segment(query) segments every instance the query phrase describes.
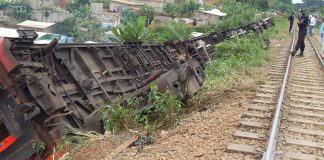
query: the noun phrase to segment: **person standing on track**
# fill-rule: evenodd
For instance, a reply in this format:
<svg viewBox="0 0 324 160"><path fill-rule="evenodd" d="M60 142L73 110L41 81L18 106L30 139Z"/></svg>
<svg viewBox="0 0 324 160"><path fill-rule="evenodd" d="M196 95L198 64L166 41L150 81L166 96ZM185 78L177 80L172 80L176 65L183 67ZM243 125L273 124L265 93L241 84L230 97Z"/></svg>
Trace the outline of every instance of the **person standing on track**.
<svg viewBox="0 0 324 160"><path fill-rule="evenodd" d="M305 43L304 41L307 34L308 18L308 17L305 12L304 10L300 10L301 14L298 19L298 23L297 23L299 28L298 37L297 43L296 44L294 48L291 52L292 56L294 56L299 49L301 50L300 55L302 58L303 56L303 55L305 47Z"/></svg>
<svg viewBox="0 0 324 160"><path fill-rule="evenodd" d="M324 23L321 25L320 32L322 43L322 58L324 58Z"/></svg>
<svg viewBox="0 0 324 160"><path fill-rule="evenodd" d="M292 13L288 18L288 19L290 23L289 28L289 32L291 33L293 25L294 19L294 14L292 11Z"/></svg>

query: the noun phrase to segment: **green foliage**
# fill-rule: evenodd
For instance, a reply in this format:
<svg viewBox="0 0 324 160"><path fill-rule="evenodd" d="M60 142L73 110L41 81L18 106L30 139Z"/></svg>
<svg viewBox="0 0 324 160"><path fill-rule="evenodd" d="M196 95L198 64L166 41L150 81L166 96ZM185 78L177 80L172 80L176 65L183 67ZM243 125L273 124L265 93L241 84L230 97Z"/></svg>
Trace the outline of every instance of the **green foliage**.
<svg viewBox="0 0 324 160"><path fill-rule="evenodd" d="M171 16L185 17L189 17L193 16L195 12L199 10L200 6L200 4L196 2L198 1L192 0L183 0L178 4L176 4L168 2L164 4L163 8L163 12L168 15Z"/></svg>
<svg viewBox="0 0 324 160"><path fill-rule="evenodd" d="M37 151L36 155L37 157L41 157L46 148L46 144L42 141L38 140L39 141L34 141L32 144L32 148L36 150Z"/></svg>
<svg viewBox="0 0 324 160"><path fill-rule="evenodd" d="M111 109L108 107L103 107L99 112L100 116L103 121L104 126L105 130L109 130L113 133L116 133L126 128L130 123L132 127L139 126L143 129L149 132L166 125L171 124L177 121L183 111L182 107L182 103L172 92L168 91L164 93L159 92L156 84L151 84L151 90L149 94L148 105L146 108L140 110L130 109L131 108L139 107L138 106L140 102L138 98L134 97L127 100L127 104L124 108L119 104L115 104Z"/></svg>
<svg viewBox="0 0 324 160"><path fill-rule="evenodd" d="M156 121L157 127L160 127L170 121L173 122L181 115L183 109L182 108L182 102L170 91L169 90L164 93L159 92L156 84L152 84L151 87L151 91L149 95L149 101L154 107L154 111L152 111L157 113L158 117Z"/></svg>
<svg viewBox="0 0 324 160"><path fill-rule="evenodd" d="M75 28L76 24L76 22L74 18L69 18L65 19L66 20L60 22L56 22L53 28L53 32L56 33L68 36L72 36L73 28Z"/></svg>
<svg viewBox="0 0 324 160"><path fill-rule="evenodd" d="M126 20L133 21L137 19L138 18L138 14L137 16L131 9L127 9L121 12L121 18Z"/></svg>
<svg viewBox="0 0 324 160"><path fill-rule="evenodd" d="M141 16L145 16L147 21L148 21L148 24L151 24L152 20L153 22L155 12L153 7L151 6L149 6L145 4L146 5L141 6L140 8L139 15Z"/></svg>
<svg viewBox="0 0 324 160"><path fill-rule="evenodd" d="M65 7L68 12L73 13L77 11L79 11L80 8L84 6L88 6L88 8L90 4L90 0L71 0L73 1L68 1L67 5L65 6L67 7Z"/></svg>
<svg viewBox="0 0 324 160"><path fill-rule="evenodd" d="M241 2L249 4L249 5L254 7L258 9L265 10L269 9L269 4L268 0L238 0L236 1Z"/></svg>
<svg viewBox="0 0 324 160"><path fill-rule="evenodd" d="M145 41L148 42L153 43L151 42L157 43L161 43L170 40L180 40L187 39L190 37L192 30L193 29L184 24L180 23L175 23L167 22L169 23L164 23L160 25L151 25L148 29L148 34L146 34Z"/></svg>
<svg viewBox="0 0 324 160"><path fill-rule="evenodd" d="M60 141L58 145L56 147L55 145L56 152L60 152L64 147L65 146L71 143L67 138L68 137L62 136L60 139Z"/></svg>
<svg viewBox="0 0 324 160"><path fill-rule="evenodd" d="M111 110L106 107L103 108L99 113L104 125L104 129L107 130L111 131L112 133L116 133L124 129L124 128L126 113L125 109L120 105L119 104L115 104Z"/></svg>
<svg viewBox="0 0 324 160"><path fill-rule="evenodd" d="M65 8L68 12L72 13L76 10L77 10L79 6L75 3L72 1L68 1L67 6L66 4Z"/></svg>
<svg viewBox="0 0 324 160"><path fill-rule="evenodd" d="M177 7L174 3L166 2L163 7L163 11L166 15L171 16L175 16L177 13Z"/></svg>
<svg viewBox="0 0 324 160"><path fill-rule="evenodd" d="M224 17L225 18L219 21L218 21L214 27L214 30L217 31L225 30L230 28L234 28L240 26L256 21L260 18L256 17L256 9L245 3L239 2L238 2L235 0L223 0L223 7L222 11L223 11L228 14L228 15Z"/></svg>
<svg viewBox="0 0 324 160"><path fill-rule="evenodd" d="M0 9L3 10L7 8L10 4L9 1L5 0L0 0Z"/></svg>
<svg viewBox="0 0 324 160"><path fill-rule="evenodd" d="M20 1L16 3L12 3L11 6L12 7L14 8L14 16L17 20L21 22L27 20L35 20L34 13L32 8L28 2L24 1Z"/></svg>
<svg viewBox="0 0 324 160"><path fill-rule="evenodd" d="M199 10L200 6L200 4L195 0L182 0L179 4L178 9L177 7L179 15L180 16L186 16L190 17L193 16L194 13Z"/></svg>
<svg viewBox="0 0 324 160"><path fill-rule="evenodd" d="M97 20L93 14L91 8L87 5L83 5L73 12L73 17L71 18L65 19L65 20L61 22L57 22L54 27L54 32L60 34L70 36L72 36L76 42L82 42L91 40L95 41L99 41L103 40L104 34L104 30L102 25ZM81 28L88 30L88 31L81 32Z"/></svg>
<svg viewBox="0 0 324 160"><path fill-rule="evenodd" d="M133 97L126 100L128 106L133 108L137 107L140 103L139 104L139 99L137 97Z"/></svg>
<svg viewBox="0 0 324 160"><path fill-rule="evenodd" d="M289 13L293 12L295 9L293 5L290 4L292 3L286 3L279 0L276 0L271 6L271 10L279 11Z"/></svg>
<svg viewBox="0 0 324 160"><path fill-rule="evenodd" d="M111 30L113 34L117 37L120 42L142 42L143 37L145 29L145 17L142 16L136 19L129 19L121 18L121 27L119 28L114 28Z"/></svg>
<svg viewBox="0 0 324 160"><path fill-rule="evenodd" d="M76 0L75 3L79 5L79 6L90 5L90 0Z"/></svg>

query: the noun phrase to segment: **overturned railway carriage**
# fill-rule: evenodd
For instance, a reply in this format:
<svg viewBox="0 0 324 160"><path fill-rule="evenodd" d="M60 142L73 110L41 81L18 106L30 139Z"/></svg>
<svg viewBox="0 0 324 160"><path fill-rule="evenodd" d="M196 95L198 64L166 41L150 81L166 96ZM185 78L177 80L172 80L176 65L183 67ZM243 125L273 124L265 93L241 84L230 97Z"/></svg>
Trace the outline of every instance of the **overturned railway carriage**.
<svg viewBox="0 0 324 160"><path fill-rule="evenodd" d="M65 134L65 124L84 130L91 130L102 133L103 129L98 113L99 108L107 103L113 103L120 102L127 98L135 96L146 99L145 95L150 91L150 82L155 81L160 91L170 89L181 99L198 91L203 84L204 76L204 67L211 56L213 45L233 36L243 35L250 31L261 32L274 23L270 18L234 29L216 33L212 33L183 41L169 42L162 44L127 44L123 45L111 44L83 44L57 45L56 39L47 45L41 45L33 44L33 40L38 36L32 31L18 31L20 38L0 38L0 156L1 160L27 159L34 156L38 151L32 144L40 141L45 143L47 147L45 157L52 153L52 148L58 143L60 135Z"/></svg>

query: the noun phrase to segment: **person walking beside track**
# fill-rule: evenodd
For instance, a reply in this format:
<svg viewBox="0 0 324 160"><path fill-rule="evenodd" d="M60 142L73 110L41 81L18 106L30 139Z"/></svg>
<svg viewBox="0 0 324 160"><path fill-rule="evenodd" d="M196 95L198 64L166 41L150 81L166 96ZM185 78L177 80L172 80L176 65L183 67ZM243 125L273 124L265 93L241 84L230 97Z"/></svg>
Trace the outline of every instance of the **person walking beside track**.
<svg viewBox="0 0 324 160"><path fill-rule="evenodd" d="M288 18L288 19L290 23L289 28L289 32L291 33L293 25L294 19L294 13L292 13Z"/></svg>
<svg viewBox="0 0 324 160"><path fill-rule="evenodd" d="M323 59L324 57L324 21L323 24L321 26L320 30L320 34L322 42L322 54L321 55Z"/></svg>
<svg viewBox="0 0 324 160"><path fill-rule="evenodd" d="M313 29L316 24L316 20L314 16L312 15L310 15L310 19L309 30L309 35L312 36L313 34Z"/></svg>
<svg viewBox="0 0 324 160"><path fill-rule="evenodd" d="M316 21L317 27L320 27L321 23L321 18L318 14Z"/></svg>
<svg viewBox="0 0 324 160"><path fill-rule="evenodd" d="M298 18L298 23L297 23L299 28L298 37L297 43L296 44L294 48L291 52L292 56L294 56L299 49L301 50L300 55L302 58L303 56L305 47L305 43L304 41L307 34L308 18L304 10L300 10L301 14Z"/></svg>

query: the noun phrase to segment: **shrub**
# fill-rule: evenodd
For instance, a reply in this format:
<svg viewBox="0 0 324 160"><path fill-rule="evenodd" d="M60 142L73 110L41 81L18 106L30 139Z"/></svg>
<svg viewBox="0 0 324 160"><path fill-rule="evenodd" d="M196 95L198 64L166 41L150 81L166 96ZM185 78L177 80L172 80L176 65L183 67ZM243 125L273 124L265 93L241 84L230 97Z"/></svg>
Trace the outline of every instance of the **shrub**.
<svg viewBox="0 0 324 160"><path fill-rule="evenodd" d="M112 109L105 107L100 111L100 115L104 125L104 129L107 130L112 131L110 132L114 133L118 132L124 129L125 119L126 114L125 110L121 105L117 104L115 105L114 105Z"/></svg>
<svg viewBox="0 0 324 160"><path fill-rule="evenodd" d="M191 28L186 25L182 23L179 23L170 22L160 25L153 25L148 28L148 32L144 39L145 42L152 43L152 42L157 43L161 43L170 40L180 40L187 39L190 37L192 30L192 28Z"/></svg>
<svg viewBox="0 0 324 160"><path fill-rule="evenodd" d="M223 11L228 14L228 15L224 17L225 18L219 21L215 24L214 29L215 31L219 31L237 27L240 26L256 21L260 18L256 17L256 9L245 3L239 2L238 2L235 0L224 0L222 8L223 7L222 11Z"/></svg>

